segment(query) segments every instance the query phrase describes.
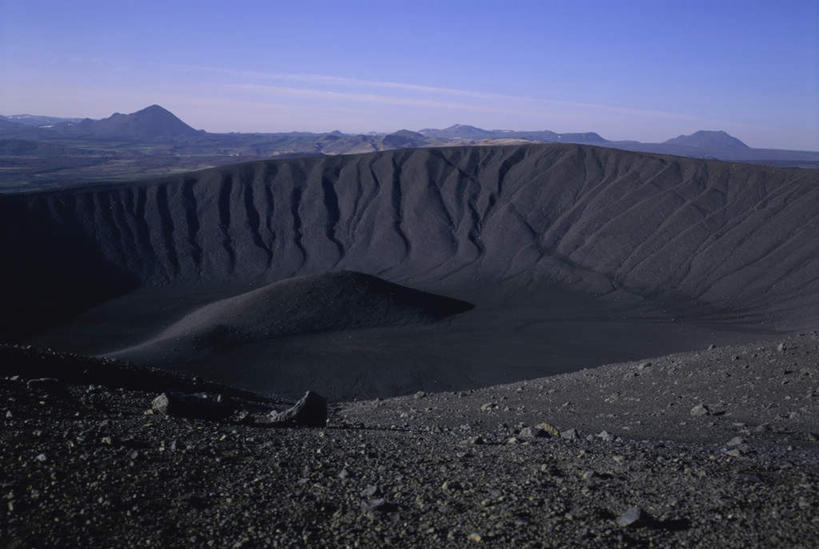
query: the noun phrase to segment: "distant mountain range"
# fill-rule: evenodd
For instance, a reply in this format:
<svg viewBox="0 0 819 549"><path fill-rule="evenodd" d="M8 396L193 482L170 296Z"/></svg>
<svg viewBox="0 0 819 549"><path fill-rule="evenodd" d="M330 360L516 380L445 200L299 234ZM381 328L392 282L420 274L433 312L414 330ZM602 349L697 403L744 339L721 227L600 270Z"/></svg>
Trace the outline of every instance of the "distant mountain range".
<svg viewBox="0 0 819 549"><path fill-rule="evenodd" d="M173 148L175 154L208 155L212 157L207 165L222 164L231 161L298 155L329 155L363 153L389 149L475 145L506 145L532 143L565 143L586 144L635 151L785 166L819 167L819 152L755 149L723 131L698 131L690 135L682 135L660 143L644 143L636 141L610 141L594 132L576 133L559 133L547 130L536 131L488 130L468 125L457 124L443 129L402 130L387 134L346 134L338 131L323 133L295 132L271 133L211 133L193 128L158 104L130 114L117 113L100 120L27 115L0 116L0 150L47 150L31 143L56 142L69 147L86 141L93 147L109 147L116 141L126 147L143 144Z"/></svg>
<svg viewBox="0 0 819 549"><path fill-rule="evenodd" d="M421 134L433 139L460 140L512 139L542 142L558 142L588 144L604 144L609 142L598 134L593 132L579 133L569 133L561 134L547 130L541 131L488 130L466 125L457 124L444 129L424 129L420 131Z"/></svg>
<svg viewBox="0 0 819 549"><path fill-rule="evenodd" d="M0 116L0 120L5 120L9 122L21 124L29 126L40 127L46 127L68 122L78 122L84 119L80 118L71 118L24 114L19 114L6 117Z"/></svg>

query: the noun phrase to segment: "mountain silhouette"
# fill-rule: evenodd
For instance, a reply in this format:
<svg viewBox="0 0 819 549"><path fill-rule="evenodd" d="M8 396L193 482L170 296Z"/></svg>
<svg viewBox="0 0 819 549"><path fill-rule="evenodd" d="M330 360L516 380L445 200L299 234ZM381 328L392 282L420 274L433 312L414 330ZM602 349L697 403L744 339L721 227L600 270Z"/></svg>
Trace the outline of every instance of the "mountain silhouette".
<svg viewBox="0 0 819 549"><path fill-rule="evenodd" d="M715 131L701 130L689 135L681 135L675 138L670 139L664 142L665 144L704 149L720 150L723 149L750 149L747 145L740 140L723 131Z"/></svg>
<svg viewBox="0 0 819 549"><path fill-rule="evenodd" d="M66 123L53 128L66 136L113 139L143 140L147 141L176 139L196 136L200 133L185 123L169 111L158 105L153 105L139 111L129 114L115 113L107 118L99 120L85 119L76 123Z"/></svg>

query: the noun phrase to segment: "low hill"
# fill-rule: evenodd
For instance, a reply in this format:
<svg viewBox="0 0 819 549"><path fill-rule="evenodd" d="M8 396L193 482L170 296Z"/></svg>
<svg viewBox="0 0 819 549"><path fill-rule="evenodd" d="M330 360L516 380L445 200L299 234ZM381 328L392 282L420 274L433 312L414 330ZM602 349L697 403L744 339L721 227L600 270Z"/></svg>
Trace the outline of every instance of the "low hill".
<svg viewBox="0 0 819 549"><path fill-rule="evenodd" d="M493 132L472 126L461 124L456 124L443 129L423 129L419 132L426 136L438 139L452 140L453 139L462 139L479 140L494 137Z"/></svg>
<svg viewBox="0 0 819 549"><path fill-rule="evenodd" d="M144 140L148 141L187 138L198 136L199 132L186 124L172 113L158 105L153 105L139 111L129 114L114 113L111 117L100 120L85 119L75 123L64 123L52 129L63 136L105 139Z"/></svg>
<svg viewBox="0 0 819 549"><path fill-rule="evenodd" d="M421 133L407 130L401 130L384 136L382 140L382 146L386 149L413 148L421 147L429 145L431 141L428 137Z"/></svg>
<svg viewBox="0 0 819 549"><path fill-rule="evenodd" d="M209 354L257 341L263 341L293 335L381 326L391 326L430 322L471 309L472 305L462 301L418 291L361 273L342 271L312 276L291 278L269 284L255 290L209 304L190 313L144 344L113 354L124 358L136 358L156 364L178 365L205 351Z"/></svg>
<svg viewBox="0 0 819 549"><path fill-rule="evenodd" d="M682 135L665 141L664 144L675 146L691 147L716 151L731 149L746 150L750 148L747 145L737 138L730 135L724 131L709 131L701 130L689 135Z"/></svg>

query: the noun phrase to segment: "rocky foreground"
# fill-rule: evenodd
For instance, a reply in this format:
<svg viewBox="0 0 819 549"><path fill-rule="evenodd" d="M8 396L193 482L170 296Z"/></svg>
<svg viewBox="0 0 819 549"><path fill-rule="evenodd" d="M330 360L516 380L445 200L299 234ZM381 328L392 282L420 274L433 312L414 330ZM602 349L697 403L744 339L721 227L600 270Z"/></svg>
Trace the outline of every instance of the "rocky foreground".
<svg viewBox="0 0 819 549"><path fill-rule="evenodd" d="M317 546L446 545L583 546L816 547L819 529L819 333L810 333L755 345L718 348L461 393L419 394L382 401L331 403L327 427L284 426L270 418L291 417L281 412L291 404L165 373L103 361L15 347L0 347L0 483L0 546ZM160 395L204 395L225 413L176 416Z"/></svg>

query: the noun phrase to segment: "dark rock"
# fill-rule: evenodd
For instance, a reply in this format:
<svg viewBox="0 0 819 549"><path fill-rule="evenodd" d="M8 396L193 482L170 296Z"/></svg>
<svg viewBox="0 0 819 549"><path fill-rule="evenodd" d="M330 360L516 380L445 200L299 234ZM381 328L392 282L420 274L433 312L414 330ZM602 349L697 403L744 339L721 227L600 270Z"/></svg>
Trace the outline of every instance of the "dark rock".
<svg viewBox="0 0 819 549"><path fill-rule="evenodd" d="M615 438L614 436L606 431L602 431L596 436L606 442L612 442Z"/></svg>
<svg viewBox="0 0 819 549"><path fill-rule="evenodd" d="M526 427L519 432L518 435L519 438L524 439L545 438L550 435L544 430L536 427Z"/></svg>
<svg viewBox="0 0 819 549"><path fill-rule="evenodd" d="M444 481L441 486L441 489L447 491L457 491L462 489L461 483L457 481Z"/></svg>
<svg viewBox="0 0 819 549"><path fill-rule="evenodd" d="M751 451L751 447L747 444L743 443L738 443L740 444L731 445L731 447L725 451L725 454L734 457L739 457L743 455L747 454Z"/></svg>
<svg viewBox="0 0 819 549"><path fill-rule="evenodd" d="M327 407L327 400L323 397L311 391L307 391L303 397L292 407L282 412L270 412L270 420L273 424L305 426L310 427L322 427L326 426L328 414Z"/></svg>
<svg viewBox="0 0 819 549"><path fill-rule="evenodd" d="M233 413L232 420L237 423L244 424L253 424L253 418L247 410L238 410Z"/></svg>
<svg viewBox="0 0 819 549"><path fill-rule="evenodd" d="M365 511L385 513L390 513L398 510L397 505L382 498L375 499L369 500L362 503L362 507Z"/></svg>
<svg viewBox="0 0 819 549"><path fill-rule="evenodd" d="M535 428L544 431L547 435L555 437L560 437L560 431L554 426L547 422L543 422L536 425L535 424Z"/></svg>
<svg viewBox="0 0 819 549"><path fill-rule="evenodd" d="M573 428L571 428L561 432L560 436L562 437L560 438L571 440L575 440L579 439L579 436L577 430Z"/></svg>
<svg viewBox="0 0 819 549"><path fill-rule="evenodd" d="M703 404L699 404L695 406L690 410L690 415L695 417L699 417L709 415L710 411L708 407Z"/></svg>
<svg viewBox="0 0 819 549"><path fill-rule="evenodd" d="M67 389L65 384L57 378L38 378L34 379L29 379L25 386L31 391L47 394L61 394L65 393Z"/></svg>
<svg viewBox="0 0 819 549"><path fill-rule="evenodd" d="M652 521L650 517L642 508L635 506L628 509L617 518L617 524L621 527L626 528L630 527L632 528L646 526Z"/></svg>
<svg viewBox="0 0 819 549"><path fill-rule="evenodd" d="M184 393L167 392L160 395L152 401L152 410L157 414L204 419L224 419L232 413L232 406L220 395L215 396L204 393L196 393L192 394Z"/></svg>
<svg viewBox="0 0 819 549"><path fill-rule="evenodd" d="M361 496L367 498L373 498L377 496L381 495L381 491L377 486L373 485L369 485L361 491Z"/></svg>

